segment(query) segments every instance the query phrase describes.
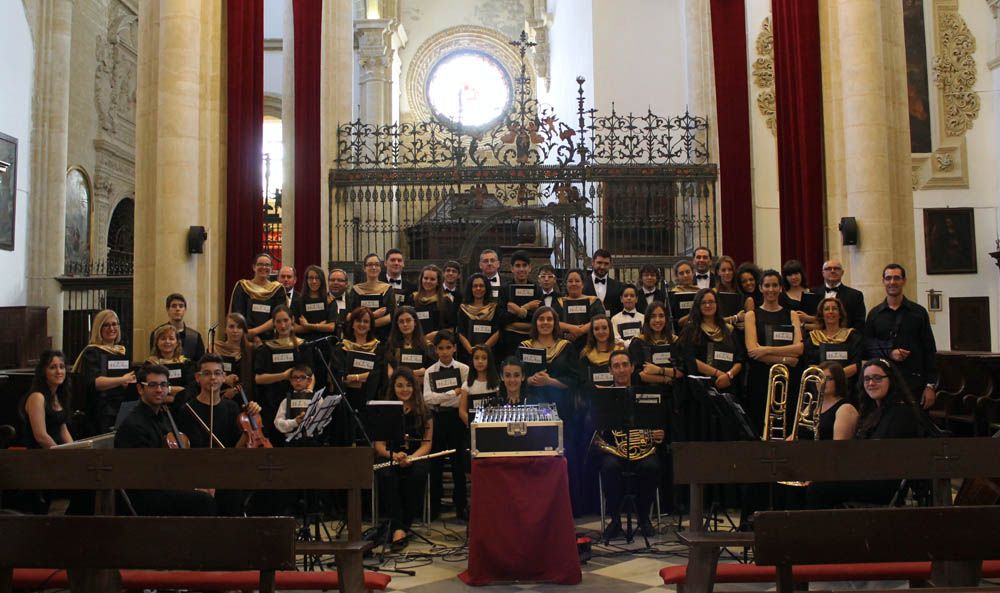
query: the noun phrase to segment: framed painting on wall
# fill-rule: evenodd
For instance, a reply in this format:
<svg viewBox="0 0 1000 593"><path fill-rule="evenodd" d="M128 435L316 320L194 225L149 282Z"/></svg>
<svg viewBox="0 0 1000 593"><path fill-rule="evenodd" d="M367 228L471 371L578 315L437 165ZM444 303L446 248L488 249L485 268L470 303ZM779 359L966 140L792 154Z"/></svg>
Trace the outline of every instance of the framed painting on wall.
<svg viewBox="0 0 1000 593"><path fill-rule="evenodd" d="M18 139L0 132L0 249L10 251L14 250L16 201L17 163L17 157Z"/></svg>
<svg viewBox="0 0 1000 593"><path fill-rule="evenodd" d="M977 268L974 213L973 208L938 208L923 210L924 221L925 259L928 274L958 274L977 273Z"/></svg>
<svg viewBox="0 0 1000 593"><path fill-rule="evenodd" d="M91 194L89 177L81 168L74 166L69 169L66 180L65 245L65 268L68 274L76 274L83 273L89 269L90 255L90 242Z"/></svg>

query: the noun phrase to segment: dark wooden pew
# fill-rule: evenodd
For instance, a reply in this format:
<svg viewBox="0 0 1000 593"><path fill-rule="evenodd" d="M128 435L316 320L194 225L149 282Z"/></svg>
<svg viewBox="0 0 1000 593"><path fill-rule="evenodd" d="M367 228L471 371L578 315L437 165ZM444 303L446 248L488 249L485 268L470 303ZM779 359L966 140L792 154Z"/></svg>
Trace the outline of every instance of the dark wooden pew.
<svg viewBox="0 0 1000 593"><path fill-rule="evenodd" d="M754 534L749 532L714 532L705 530L704 499L705 486L713 484L742 484L787 481L824 481L909 479L931 480L934 505L951 505L951 479L1000 474L1000 439L978 438L950 438L865 441L733 442L682 442L673 444L674 483L690 485L690 526L688 531L678 533L679 540L690 548L684 588L693 593L709 593L713 590L716 567L721 550L727 547L748 547L754 544Z"/></svg>
<svg viewBox="0 0 1000 593"><path fill-rule="evenodd" d="M40 450L18 451L0 450L0 489L39 490L92 490L96 491L95 510L98 515L113 515L116 490L216 488L246 490L348 490L347 526L348 539L308 544L299 554L332 554L336 557L341 591L364 591L362 557L369 545L362 538L361 490L371 488L373 453L369 448L330 448L218 449L104 449L49 451ZM189 518L164 518L180 526Z"/></svg>
<svg viewBox="0 0 1000 593"><path fill-rule="evenodd" d="M1000 530L1000 506L971 506L767 512L756 513L754 524L754 560L757 565L776 565L777 593L792 593L795 587L792 570L794 565L938 561L938 570L932 570L931 585L945 582L950 586L978 586L981 576L983 559L1000 559L1000 540L995 536Z"/></svg>
<svg viewBox="0 0 1000 593"><path fill-rule="evenodd" d="M261 518L240 518L92 517L4 515L0 520L0 593L10 593L14 567L42 568L55 566L68 568L71 590L76 591L120 591L122 587L118 571L95 571L91 569L112 568L223 570L259 570L259 592L272 593L275 589L275 570L294 568L297 521L289 517Z"/></svg>

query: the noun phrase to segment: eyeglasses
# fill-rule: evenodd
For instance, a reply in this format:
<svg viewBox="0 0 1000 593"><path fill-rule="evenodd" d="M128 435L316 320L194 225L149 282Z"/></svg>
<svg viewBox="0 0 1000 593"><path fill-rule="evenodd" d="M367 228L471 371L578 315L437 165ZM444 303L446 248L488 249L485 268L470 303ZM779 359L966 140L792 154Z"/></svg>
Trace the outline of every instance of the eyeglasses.
<svg viewBox="0 0 1000 593"><path fill-rule="evenodd" d="M882 382L883 380L887 379L887 375L867 375L862 378L864 384L873 383L877 384Z"/></svg>
<svg viewBox="0 0 1000 593"><path fill-rule="evenodd" d="M109 322L103 323L101 327L102 329L107 328L113 328L118 327L120 326L119 322L114 321L116 322Z"/></svg>
<svg viewBox="0 0 1000 593"><path fill-rule="evenodd" d="M225 372L222 370L215 370L211 371L207 370L205 371L201 371L200 374L204 377L221 377L225 376Z"/></svg>
<svg viewBox="0 0 1000 593"><path fill-rule="evenodd" d="M169 382L143 382L142 384L145 388L156 390L162 389L164 390L169 389L170 385Z"/></svg>
<svg viewBox="0 0 1000 593"><path fill-rule="evenodd" d="M291 377L291 381L306 381L308 380L312 377L308 375L294 375Z"/></svg>
<svg viewBox="0 0 1000 593"><path fill-rule="evenodd" d="M381 264L378 262L369 262L364 264L364 267L380 267Z"/></svg>

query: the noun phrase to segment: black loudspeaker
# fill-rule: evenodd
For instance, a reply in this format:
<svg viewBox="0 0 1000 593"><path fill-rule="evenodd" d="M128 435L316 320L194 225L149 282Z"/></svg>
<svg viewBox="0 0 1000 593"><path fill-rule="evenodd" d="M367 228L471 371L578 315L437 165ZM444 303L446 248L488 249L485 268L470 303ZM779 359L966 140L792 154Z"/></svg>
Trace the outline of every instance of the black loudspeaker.
<svg viewBox="0 0 1000 593"><path fill-rule="evenodd" d="M846 246L849 245L858 245L858 226L855 217L841 217L838 227L842 235L842 244Z"/></svg>
<svg viewBox="0 0 1000 593"><path fill-rule="evenodd" d="M204 252L204 244L208 236L204 226L190 226L187 237L187 248L189 254L199 254Z"/></svg>

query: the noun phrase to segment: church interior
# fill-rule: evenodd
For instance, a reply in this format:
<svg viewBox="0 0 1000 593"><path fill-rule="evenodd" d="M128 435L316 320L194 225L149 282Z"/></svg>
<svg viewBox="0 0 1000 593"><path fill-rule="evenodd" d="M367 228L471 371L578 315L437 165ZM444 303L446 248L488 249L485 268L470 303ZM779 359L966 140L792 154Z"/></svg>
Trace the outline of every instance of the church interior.
<svg viewBox="0 0 1000 593"><path fill-rule="evenodd" d="M855 506L820 511L804 488L755 489L759 482L837 482L920 478L901 508L863 508L873 514L947 507L970 481L1000 464L989 438L1000 426L1000 0L2 0L0 15L0 268L0 504L26 533L42 533L31 512L69 518L79 503L109 522L126 507L163 520L147 492L211 490L218 514L272 521L291 513L301 548L278 572L277 590L313 590L315 582L281 573L333 574L342 590L461 591L490 583L532 590L691 591L792 589L789 555L768 564L767 525L791 532L794 513L815 513L837 533L876 531ZM257 417L224 448L243 447L255 432L274 443L266 462L252 450L232 463L253 473L284 463L290 482L274 487L270 476L201 483L219 450L181 462L177 485L157 485L155 472L115 476L166 458L123 439L130 401L175 414L194 447L214 448L216 423ZM0 585L29 590L237 590L242 580L143 580L136 569L189 568L183 555L148 567L132 560L122 539L120 565L0 561ZM998 585L1000 548L975 534L979 551L940 559L927 551L806 561L801 564L891 563L883 572L819 571L812 588L874 581L899 589L922 579L939 586ZM559 421L559 454L477 454L473 379L510 398L507 370L520 370L531 411ZM813 388L818 419L838 374L821 370L835 360L859 415L845 439L871 439L873 466L852 473L838 459L864 459L865 449L831 449L841 437L768 438L771 400L785 396L779 428L791 430L795 408ZM598 378L641 404L637 385L654 386L664 419L655 426L630 406L612 434L649 436L656 482L629 449L613 471L596 461ZM360 449L374 442L375 462L402 463L385 482L366 458L314 486L286 467L305 467L310 449ZM948 443L944 453L877 426L889 409L872 392L881 378L927 430ZM434 419L407 429L407 449L373 435L381 417L369 401L400 399L404 414ZM990 481L987 495L947 527L999 520L1000 484ZM94 501L49 494L85 486L98 454L116 459ZM269 488L281 493L227 514L222 493ZM522 503L541 524L540 535L503 540ZM324 540L361 540L362 524L376 551L362 555ZM756 457L777 452L787 466L764 480ZM54 446L93 450L51 462L64 473L44 472ZM573 351L573 383L556 372L563 342ZM152 403L158 372L167 378L165 403ZM913 462L893 468L879 456L905 453ZM828 300L841 330L825 334ZM413 334L425 338L420 355L406 354ZM532 573L535 548L554 558ZM499 338L476 342L477 321ZM175 518L164 529L202 533ZM300 413L321 418L307 436ZM907 561L926 561L919 575L900 568ZM739 448L742 420L754 448ZM624 357L630 368L618 379L613 366ZM914 514L905 526L938 520ZM795 555L791 537L774 545ZM522 488L547 502L525 503Z"/></svg>

